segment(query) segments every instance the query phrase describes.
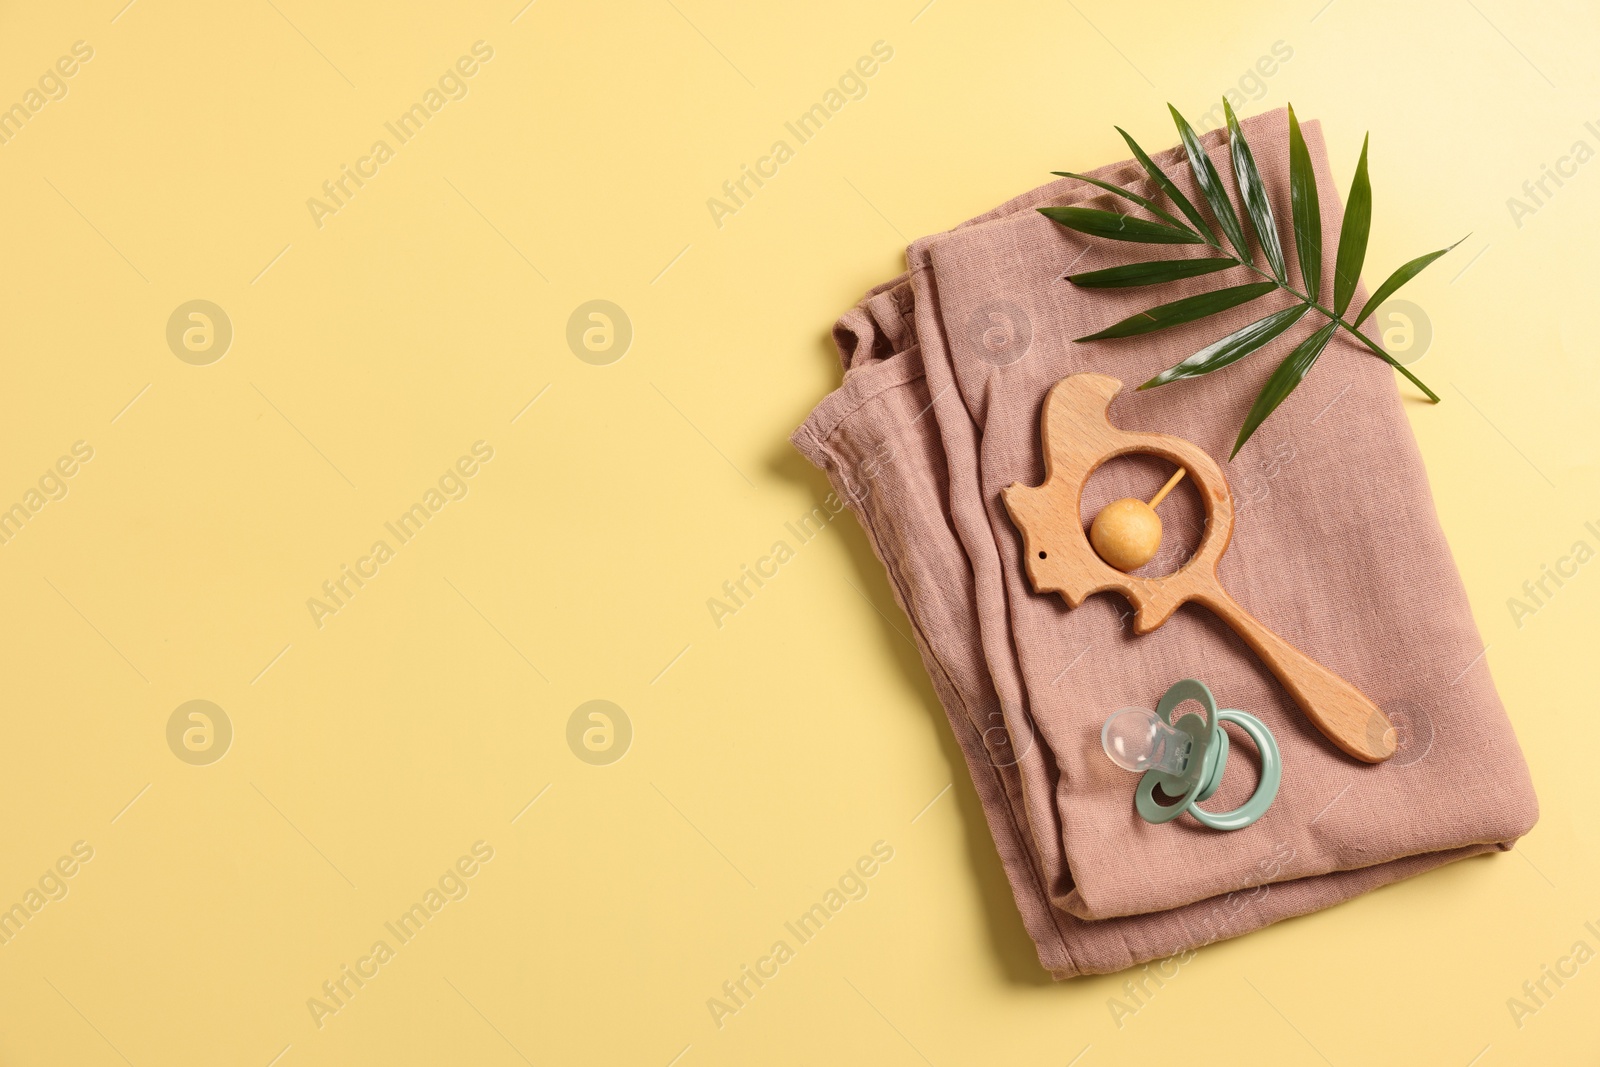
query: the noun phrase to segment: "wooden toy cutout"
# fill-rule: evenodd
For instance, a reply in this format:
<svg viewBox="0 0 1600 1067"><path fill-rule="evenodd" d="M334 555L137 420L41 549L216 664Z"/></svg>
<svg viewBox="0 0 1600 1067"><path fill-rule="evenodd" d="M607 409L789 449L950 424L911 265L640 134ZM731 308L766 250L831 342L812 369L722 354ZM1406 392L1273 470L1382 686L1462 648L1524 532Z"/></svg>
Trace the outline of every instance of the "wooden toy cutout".
<svg viewBox="0 0 1600 1067"><path fill-rule="evenodd" d="M1270 669L1311 722L1347 755L1373 764L1387 759L1395 753L1396 734L1387 716L1360 691L1270 630L1231 598L1220 584L1215 570L1231 538L1234 510L1227 483L1218 465L1202 448L1176 436L1119 430L1107 420L1108 406L1123 386L1119 380L1100 374L1078 373L1059 381L1047 396L1041 418L1046 477L1041 487L1012 484L1002 495L1013 522L1023 534L1025 568L1033 588L1040 593L1058 592L1073 609L1089 596L1102 591L1119 591L1135 609L1133 633L1145 635L1159 627L1186 601L1201 603L1227 623ZM1205 505L1207 521L1192 558L1175 573L1146 579L1118 571L1102 560L1090 545L1080 520L1082 492L1090 475L1110 458L1131 453L1155 454L1189 471Z"/></svg>

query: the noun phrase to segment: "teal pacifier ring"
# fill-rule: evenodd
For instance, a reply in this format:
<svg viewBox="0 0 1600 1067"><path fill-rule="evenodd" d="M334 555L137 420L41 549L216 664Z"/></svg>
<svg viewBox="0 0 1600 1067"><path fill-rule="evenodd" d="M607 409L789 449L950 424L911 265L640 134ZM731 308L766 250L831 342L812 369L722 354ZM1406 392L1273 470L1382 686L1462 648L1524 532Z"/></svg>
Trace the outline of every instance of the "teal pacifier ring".
<svg viewBox="0 0 1600 1067"><path fill-rule="evenodd" d="M1208 828L1224 831L1241 829L1260 819L1275 799L1281 780L1281 757L1275 739L1263 723L1252 715L1234 709L1219 709L1209 689L1197 679L1183 679L1168 689L1159 703L1154 717L1160 721L1154 730L1164 735L1153 742L1165 767L1144 772L1135 792L1135 807L1140 817L1153 824L1170 822L1186 812ZM1218 791L1225 771L1231 742L1221 723L1230 721L1246 732L1258 750L1261 761L1261 779L1251 798L1233 811L1211 813L1197 806ZM1190 713L1173 722L1172 712L1187 699L1196 701L1205 709L1205 718ZM1119 712L1107 725L1101 737L1114 761L1123 762L1113 750L1112 725L1124 712ZM1165 804L1156 800L1156 790L1174 800Z"/></svg>

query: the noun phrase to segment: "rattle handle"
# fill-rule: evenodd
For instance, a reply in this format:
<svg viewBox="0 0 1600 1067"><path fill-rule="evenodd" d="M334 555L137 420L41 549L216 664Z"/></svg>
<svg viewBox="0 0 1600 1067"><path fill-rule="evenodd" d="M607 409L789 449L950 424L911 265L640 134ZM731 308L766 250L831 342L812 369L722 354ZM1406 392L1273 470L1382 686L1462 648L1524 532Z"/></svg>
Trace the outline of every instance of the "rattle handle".
<svg viewBox="0 0 1600 1067"><path fill-rule="evenodd" d="M1259 621L1222 590L1195 597L1226 622L1269 668L1312 723L1346 754L1369 763L1379 763L1395 754L1395 735L1389 718L1357 688L1309 657Z"/></svg>

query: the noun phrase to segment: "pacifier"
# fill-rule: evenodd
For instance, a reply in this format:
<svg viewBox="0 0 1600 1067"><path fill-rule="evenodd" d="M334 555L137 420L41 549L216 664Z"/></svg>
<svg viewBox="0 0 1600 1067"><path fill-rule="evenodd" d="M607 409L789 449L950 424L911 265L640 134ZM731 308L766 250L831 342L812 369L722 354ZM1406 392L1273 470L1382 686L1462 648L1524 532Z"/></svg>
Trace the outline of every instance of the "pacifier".
<svg viewBox="0 0 1600 1067"><path fill-rule="evenodd" d="M1154 712L1143 708L1124 708L1112 714L1102 728L1102 745L1108 757L1126 770L1144 773L1135 790L1136 810L1150 824L1166 823L1187 812L1202 824L1216 830L1231 831L1248 826L1264 814L1276 796L1281 779L1281 757L1274 738L1260 720L1240 710L1218 709L1211 691L1197 679L1184 679L1169 687ZM1237 809L1222 813L1207 812L1197 805L1218 791L1225 771L1230 741L1221 723L1232 722L1249 734L1261 758L1261 779L1252 797ZM1172 711L1185 700L1195 700L1205 709L1205 719L1191 712L1172 722ZM1173 802L1164 804L1155 798L1157 788Z"/></svg>

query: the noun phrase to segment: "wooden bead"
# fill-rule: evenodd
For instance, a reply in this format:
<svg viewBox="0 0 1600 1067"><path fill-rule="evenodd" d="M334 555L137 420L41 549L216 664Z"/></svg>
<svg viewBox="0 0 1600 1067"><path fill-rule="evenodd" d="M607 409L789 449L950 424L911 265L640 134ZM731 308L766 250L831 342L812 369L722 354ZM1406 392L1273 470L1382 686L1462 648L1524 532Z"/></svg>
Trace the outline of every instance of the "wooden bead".
<svg viewBox="0 0 1600 1067"><path fill-rule="evenodd" d="M1162 522L1154 510L1144 502L1133 498L1125 498L1108 505L1097 515L1090 529L1090 542L1104 561L1121 571L1130 572L1150 562L1158 552L1162 536Z"/></svg>

